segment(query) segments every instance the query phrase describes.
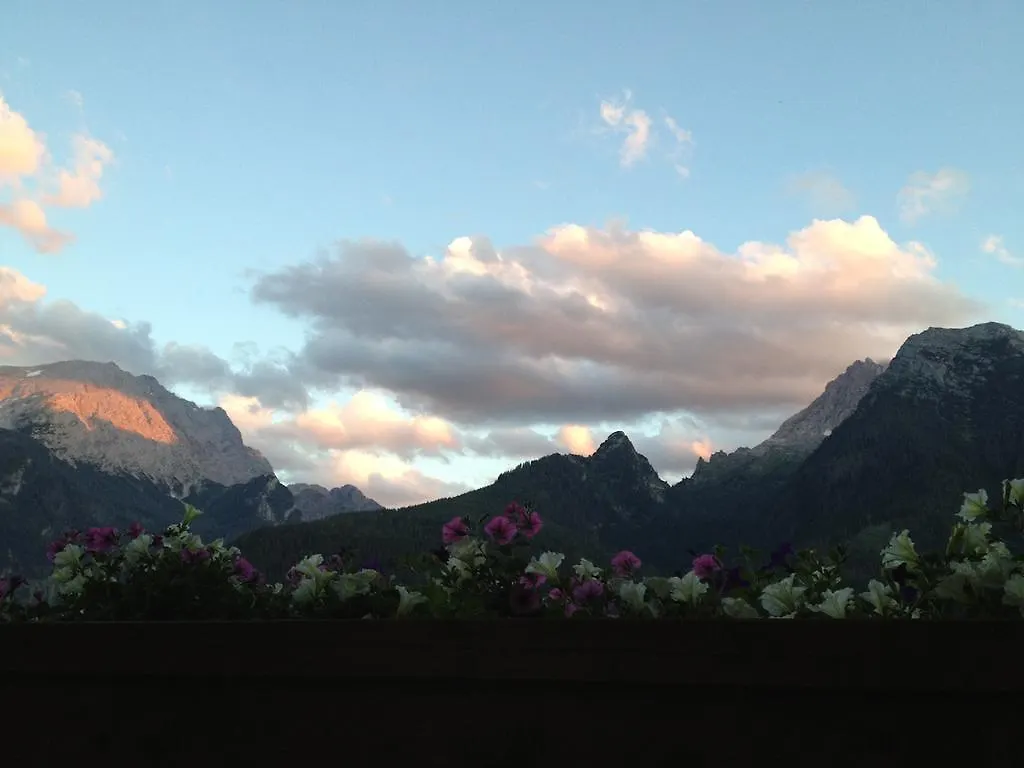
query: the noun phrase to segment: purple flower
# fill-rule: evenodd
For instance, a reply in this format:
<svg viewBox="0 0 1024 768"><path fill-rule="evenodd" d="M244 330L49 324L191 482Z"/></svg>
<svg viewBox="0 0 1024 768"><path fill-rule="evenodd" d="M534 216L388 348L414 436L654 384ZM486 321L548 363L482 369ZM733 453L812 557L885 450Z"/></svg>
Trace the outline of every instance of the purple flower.
<svg viewBox="0 0 1024 768"><path fill-rule="evenodd" d="M92 553L104 553L109 551L117 545L118 541L119 533L116 528L110 527L94 527L87 530L84 537L86 550Z"/></svg>
<svg viewBox="0 0 1024 768"><path fill-rule="evenodd" d="M259 579L259 573L254 567L246 558L239 556L234 563L234 571L237 577L244 583L250 583Z"/></svg>
<svg viewBox="0 0 1024 768"><path fill-rule="evenodd" d="M572 592L574 601L579 604L583 604L589 600L603 595L604 587L602 583L594 579L589 579L578 584L574 587Z"/></svg>
<svg viewBox="0 0 1024 768"><path fill-rule="evenodd" d="M180 556L183 563L190 564L197 564L207 561L210 557L209 551L205 549L194 550L186 549L181 550Z"/></svg>
<svg viewBox="0 0 1024 768"><path fill-rule="evenodd" d="M128 535L131 539L135 539L139 537L145 530L143 526L138 522L136 521L131 523L127 530Z"/></svg>
<svg viewBox="0 0 1024 768"><path fill-rule="evenodd" d="M508 516L496 516L489 521L484 527L484 532L499 545L505 545L511 542L515 536L518 530L516 525Z"/></svg>
<svg viewBox="0 0 1024 768"><path fill-rule="evenodd" d="M611 564L615 574L621 577L627 577L632 575L642 565L641 561L636 555L629 551L624 550L615 555L611 560Z"/></svg>

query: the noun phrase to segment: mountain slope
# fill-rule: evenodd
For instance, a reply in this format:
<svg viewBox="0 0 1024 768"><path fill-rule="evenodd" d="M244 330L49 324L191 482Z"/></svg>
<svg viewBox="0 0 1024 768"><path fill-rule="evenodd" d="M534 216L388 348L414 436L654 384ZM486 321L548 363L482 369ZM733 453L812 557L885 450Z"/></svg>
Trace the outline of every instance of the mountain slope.
<svg viewBox="0 0 1024 768"><path fill-rule="evenodd" d="M314 484L296 483L287 486L294 497L294 510L289 520L295 522L309 522L323 519L338 514L353 512L378 510L384 508L374 500L367 497L357 488L350 484L330 489Z"/></svg>
<svg viewBox="0 0 1024 768"><path fill-rule="evenodd" d="M260 453L244 445L241 435L221 408L204 409L169 392L151 376L133 376L112 363L69 361L31 368L0 367L0 428L15 429L37 438L61 458L73 464L88 463L106 472L146 478L177 496L185 496L201 481L210 481L226 486L247 482L256 477L273 474L273 468Z"/></svg>
<svg viewBox="0 0 1024 768"><path fill-rule="evenodd" d="M257 566L279 579L288 567L310 552L330 553L350 548L356 550L359 558L377 558L390 565L403 556L433 550L440 546L441 525L456 514L475 519L501 512L512 500L529 505L540 513L546 524L537 539L537 546L557 549L571 556L611 554L613 544L654 523L664 507L662 497L668 488L622 432L613 433L590 458L556 453L521 465L499 476L494 484L462 495L401 509L350 513L319 521L250 532L235 541Z"/></svg>
<svg viewBox="0 0 1024 768"><path fill-rule="evenodd" d="M992 498L998 498L1002 479L1024 476L1024 333L1004 325L989 323L958 330L932 328L907 339L885 373L879 376L857 408L801 466L761 518L756 537L765 543L790 538L801 544L826 544L852 539L856 561L852 565L861 569L869 558L877 569L877 553L892 531L908 527L922 548L942 546L963 492L985 487Z"/></svg>

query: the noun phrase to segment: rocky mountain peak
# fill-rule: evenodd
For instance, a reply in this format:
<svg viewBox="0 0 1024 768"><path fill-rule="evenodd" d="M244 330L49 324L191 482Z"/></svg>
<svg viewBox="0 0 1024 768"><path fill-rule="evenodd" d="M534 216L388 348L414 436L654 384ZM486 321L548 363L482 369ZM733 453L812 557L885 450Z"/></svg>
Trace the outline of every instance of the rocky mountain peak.
<svg viewBox="0 0 1024 768"><path fill-rule="evenodd" d="M241 434L222 409L204 409L167 391L153 376L135 376L110 363L75 360L30 367L0 367L0 428L19 430L40 440L58 456L74 464L87 463L107 472L146 478L182 497L205 480L229 486L274 473L264 456L243 444Z"/></svg>
<svg viewBox="0 0 1024 768"><path fill-rule="evenodd" d="M896 354L882 383L906 392L913 392L916 397L935 399L940 393L956 396L964 396L976 385L986 380L991 374L996 361L1024 357L1024 332L1000 323L988 322L964 328L954 329L932 327L909 337Z"/></svg>
<svg viewBox="0 0 1024 768"><path fill-rule="evenodd" d="M661 500L669 486L658 474L646 457L638 453L626 434L617 430L606 438L587 462L595 473L620 485L624 484L640 489L657 499Z"/></svg>
<svg viewBox="0 0 1024 768"><path fill-rule="evenodd" d="M755 454L762 454L773 448L785 448L806 451L810 451L828 437L834 429L854 412L873 382L886 370L888 364L875 362L870 358L854 362L841 374L827 384L822 394L804 409L785 420L776 432L753 450Z"/></svg>
<svg viewBox="0 0 1024 768"><path fill-rule="evenodd" d="M636 454L635 448L624 431L615 431L608 436L601 444L592 456L601 456L616 452L626 452Z"/></svg>

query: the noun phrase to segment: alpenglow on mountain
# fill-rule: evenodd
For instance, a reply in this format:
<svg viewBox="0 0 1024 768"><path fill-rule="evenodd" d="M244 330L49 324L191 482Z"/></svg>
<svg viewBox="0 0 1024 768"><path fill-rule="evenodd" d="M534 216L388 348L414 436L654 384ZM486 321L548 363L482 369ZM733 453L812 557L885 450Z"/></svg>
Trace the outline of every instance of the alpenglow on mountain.
<svg viewBox="0 0 1024 768"><path fill-rule="evenodd" d="M205 480L227 486L274 474L273 468L259 452L244 445L241 435L222 408L204 409L171 393L152 376L133 376L112 363L69 361L31 368L0 367L0 428L15 430L38 439L60 458L73 464L88 463L103 471L145 478L183 498Z"/></svg>

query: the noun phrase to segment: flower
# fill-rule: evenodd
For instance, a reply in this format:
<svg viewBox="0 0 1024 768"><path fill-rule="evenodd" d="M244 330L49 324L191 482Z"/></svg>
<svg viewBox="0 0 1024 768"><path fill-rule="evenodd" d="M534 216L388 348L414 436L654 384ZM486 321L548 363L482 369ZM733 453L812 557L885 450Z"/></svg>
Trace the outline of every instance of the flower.
<svg viewBox="0 0 1024 768"><path fill-rule="evenodd" d="M56 553L53 559L54 566L59 569L66 568L72 568L80 563L85 551L81 546L74 544L67 544L63 549Z"/></svg>
<svg viewBox="0 0 1024 768"><path fill-rule="evenodd" d="M904 529L901 533L892 536L888 545L881 551L882 561L882 568L887 569L894 569L903 565L912 570L918 566L919 558L908 530Z"/></svg>
<svg viewBox="0 0 1024 768"><path fill-rule="evenodd" d="M136 521L131 523L127 530L128 535L132 539L138 538L145 530L143 526L138 522Z"/></svg>
<svg viewBox="0 0 1024 768"><path fill-rule="evenodd" d="M859 594L862 599L871 604L874 609L874 613L885 616L887 610L897 607L897 602L892 596L892 588L876 579L871 579L868 584L867 591Z"/></svg>
<svg viewBox="0 0 1024 768"><path fill-rule="evenodd" d="M1024 577L1020 574L1013 574L1006 582L1004 586L1003 604L1019 608L1023 617L1024 615Z"/></svg>
<svg viewBox="0 0 1024 768"><path fill-rule="evenodd" d="M558 602L564 599L565 595L562 589L556 587L551 589L548 593L548 598L554 602Z"/></svg>
<svg viewBox="0 0 1024 768"><path fill-rule="evenodd" d="M623 550L618 553L612 558L611 563L614 573L621 577L626 577L630 576L641 567L642 562L636 555L629 551Z"/></svg>
<svg viewBox="0 0 1024 768"><path fill-rule="evenodd" d="M795 586L795 575L792 574L780 581L766 586L763 591L760 600L762 607L773 617L780 617L790 614L794 614L802 604L805 587Z"/></svg>
<svg viewBox="0 0 1024 768"><path fill-rule="evenodd" d="M813 611L822 613L830 617L839 619L846 617L846 610L855 590L851 588L847 587L834 591L827 589L824 592L822 602L818 604L808 605L808 608Z"/></svg>
<svg viewBox="0 0 1024 768"><path fill-rule="evenodd" d="M469 535L469 528L461 516L456 516L442 526L442 540L445 545L450 545L462 540L464 538Z"/></svg>
<svg viewBox="0 0 1024 768"><path fill-rule="evenodd" d="M580 562L573 567L574 572L582 579L593 578L599 577L601 573L601 569L597 567L590 561L584 558L581 558Z"/></svg>
<svg viewBox="0 0 1024 768"><path fill-rule="evenodd" d="M722 567L721 563L715 555L711 554L704 554L697 557L693 560L692 567L698 578L703 579L711 577L715 573L720 571Z"/></svg>
<svg viewBox="0 0 1024 768"><path fill-rule="evenodd" d="M722 599L723 612L729 617L739 619L756 619L760 617L756 609L745 600L741 598L736 598L726 597Z"/></svg>
<svg viewBox="0 0 1024 768"><path fill-rule="evenodd" d="M403 586L396 586L399 596L399 604L397 609L396 616L400 616L407 615L416 605L427 602L427 598L418 592L409 590Z"/></svg>
<svg viewBox="0 0 1024 768"><path fill-rule="evenodd" d="M242 583L249 583L257 580L259 576L258 572L250 562L246 558L239 556L235 559L233 566L235 574Z"/></svg>
<svg viewBox="0 0 1024 768"><path fill-rule="evenodd" d="M988 511L988 496L985 489L980 489L975 493L964 493L964 500L958 515L962 519L969 522L977 519L985 515Z"/></svg>
<svg viewBox="0 0 1024 768"><path fill-rule="evenodd" d="M1004 494L1008 494L1009 502L1018 506L1024 507L1024 477L1012 480L1005 480L1003 484Z"/></svg>
<svg viewBox="0 0 1024 768"><path fill-rule="evenodd" d="M532 558L530 562L525 569L526 573L540 574L548 578L556 579L558 575L557 571L564 559L564 554L549 551L543 553L538 557Z"/></svg>
<svg viewBox="0 0 1024 768"><path fill-rule="evenodd" d="M693 604L698 603L702 595L708 592L710 586L702 581L695 570L691 570L682 577L672 577L668 580L670 588L670 597L674 602Z"/></svg>
<svg viewBox="0 0 1024 768"><path fill-rule="evenodd" d="M84 536L86 550L93 553L99 553L108 552L116 546L119 535L118 531L112 527L94 527L88 529Z"/></svg>
<svg viewBox="0 0 1024 768"><path fill-rule="evenodd" d="M593 579L587 579L575 585L572 592L574 601L579 604L584 603L591 599L596 598L602 595L604 591L604 585L600 581Z"/></svg>
<svg viewBox="0 0 1024 768"><path fill-rule="evenodd" d="M543 522L540 516L534 511L525 511L521 517L518 524L519 530L525 538L531 539L540 532L543 527Z"/></svg>
<svg viewBox="0 0 1024 768"><path fill-rule="evenodd" d="M484 532L496 542L499 546L508 544L513 540L517 532L517 526L506 516L495 516L484 527Z"/></svg>
<svg viewBox="0 0 1024 768"><path fill-rule="evenodd" d="M646 584L630 581L626 581L619 584L618 594L621 600L629 607L634 610L641 610L644 606L644 601L647 588Z"/></svg>

